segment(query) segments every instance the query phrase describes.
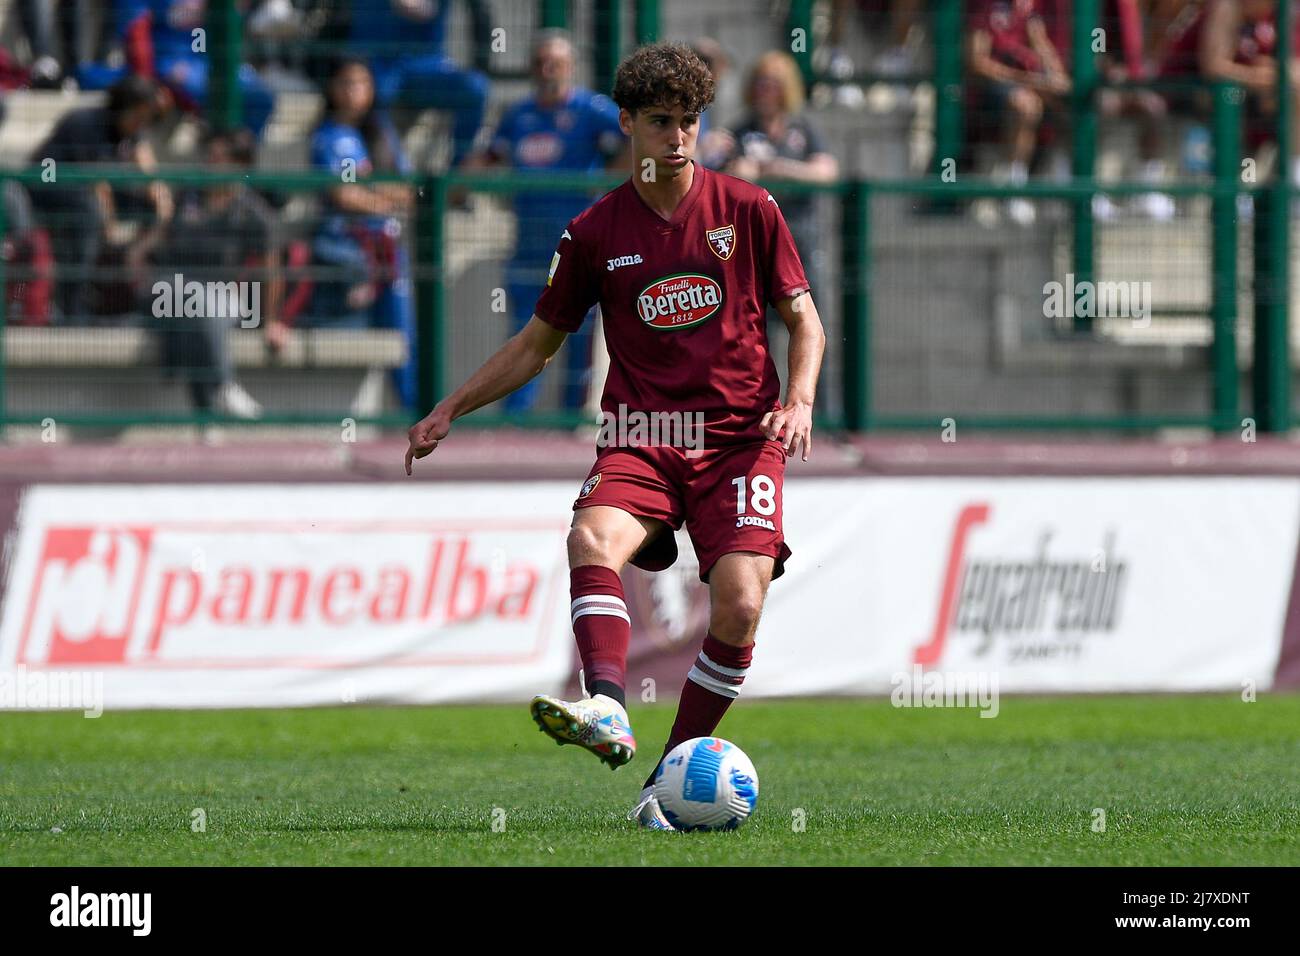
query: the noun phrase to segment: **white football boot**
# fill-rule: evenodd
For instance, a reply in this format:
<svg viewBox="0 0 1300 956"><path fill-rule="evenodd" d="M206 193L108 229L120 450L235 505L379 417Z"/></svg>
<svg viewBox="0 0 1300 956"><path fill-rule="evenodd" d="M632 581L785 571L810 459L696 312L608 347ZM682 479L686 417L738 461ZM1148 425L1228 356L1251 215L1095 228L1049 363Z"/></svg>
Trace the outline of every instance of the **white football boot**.
<svg viewBox="0 0 1300 956"><path fill-rule="evenodd" d="M531 703L531 714L540 729L561 744L576 744L595 754L613 770L631 761L635 753L636 744L625 709L615 699L599 694L593 697L571 702L543 695L536 696Z"/></svg>
<svg viewBox="0 0 1300 956"><path fill-rule="evenodd" d="M663 812L655 795L653 786L647 786L641 793L637 805L628 813L628 819L637 823L643 828L675 832L675 828L670 824Z"/></svg>

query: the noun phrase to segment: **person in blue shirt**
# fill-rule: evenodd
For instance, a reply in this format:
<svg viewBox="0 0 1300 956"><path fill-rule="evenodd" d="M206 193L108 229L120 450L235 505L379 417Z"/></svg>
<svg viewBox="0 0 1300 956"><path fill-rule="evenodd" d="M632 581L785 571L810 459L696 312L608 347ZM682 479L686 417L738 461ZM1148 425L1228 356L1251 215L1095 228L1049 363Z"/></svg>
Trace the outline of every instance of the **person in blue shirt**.
<svg viewBox="0 0 1300 956"><path fill-rule="evenodd" d="M534 94L506 109L485 152L467 162L467 168L505 165L543 177L550 172L599 171L608 168L630 167L627 142L619 127L617 106L606 96L576 87L573 82L575 63L573 46L564 30L541 30L534 41L532 59ZM525 327L546 280L548 268L556 243L569 222L599 197L591 192L522 191L514 197L514 210L518 226L515 251L506 268L506 290L515 332ZM581 331L568 337L564 394L565 409L582 407L590 374L592 323L584 322ZM527 411L536 403L538 384L536 378L506 398L508 412Z"/></svg>
<svg viewBox="0 0 1300 956"><path fill-rule="evenodd" d="M132 73L156 78L172 90L182 108L197 112L205 105L209 82L209 49L204 35L204 49L196 52L194 30L207 28L208 0L117 0L117 25L123 39L128 68ZM274 97L249 64L245 63L240 66L238 79L243 102L243 123L259 137L274 108Z"/></svg>
<svg viewBox="0 0 1300 956"><path fill-rule="evenodd" d="M452 151L450 165L456 168L469 153L483 121L489 89L488 78L480 71L463 69L444 52L451 0L353 0L350 33L353 53L370 56L378 103L385 108L398 105L416 110L429 109L446 110L452 112ZM477 36L488 19L483 15L482 0L469 0Z"/></svg>
<svg viewBox="0 0 1300 956"><path fill-rule="evenodd" d="M413 190L404 183L365 183L373 172L411 173L394 127L375 105L375 83L365 60L344 59L334 68L327 86L327 113L311 137L310 155L313 168L330 170L341 182L327 192L326 213L312 244L313 261L324 276L315 286L308 324L318 328L396 328L406 333L409 364L394 371L394 385L404 407L414 407L416 379L414 314L408 256L400 237L413 209Z"/></svg>

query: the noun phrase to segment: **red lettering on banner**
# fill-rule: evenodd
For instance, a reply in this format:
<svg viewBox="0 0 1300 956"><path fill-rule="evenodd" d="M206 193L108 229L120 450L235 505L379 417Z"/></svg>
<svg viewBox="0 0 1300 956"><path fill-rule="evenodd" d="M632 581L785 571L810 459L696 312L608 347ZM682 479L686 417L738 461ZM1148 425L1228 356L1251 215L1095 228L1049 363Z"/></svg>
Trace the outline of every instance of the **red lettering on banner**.
<svg viewBox="0 0 1300 956"><path fill-rule="evenodd" d="M46 528L15 662L39 664L112 663L163 658L168 637L187 628L344 627L365 621L380 625L423 623L435 627L461 625L487 617L518 622L533 614L542 571L526 562L502 566L474 560L473 535L455 532L433 536L424 560L405 565L272 566L246 563L213 566L211 547L205 572L159 559L178 554L175 542L159 546L160 535L189 535L179 549L183 554L214 532L170 531L165 524L152 528Z"/></svg>
<svg viewBox="0 0 1300 956"><path fill-rule="evenodd" d="M973 526L984 523L988 519L989 507L987 503L965 506L958 515L952 539L933 630L928 643L917 647L914 653L914 663L925 666L937 663L942 656L956 602L956 593L964 556L967 538Z"/></svg>
<svg viewBox="0 0 1300 956"><path fill-rule="evenodd" d="M481 613L486 599L488 584L486 568L467 566L465 559L469 544L462 539L457 550L455 569L447 599L446 619L449 624L472 619ZM468 576L472 593L470 607L461 609L461 590Z"/></svg>
<svg viewBox="0 0 1300 956"><path fill-rule="evenodd" d="M213 599L210 612L213 620L230 624L242 624L247 621L253 586L253 576L250 569L242 567L222 569L219 578L218 593Z"/></svg>
<svg viewBox="0 0 1300 956"><path fill-rule="evenodd" d="M523 619L527 617L532 598L538 582L538 575L534 569L520 565L512 565L507 571L507 586L499 601L496 611L498 616Z"/></svg>
<svg viewBox="0 0 1300 956"><path fill-rule="evenodd" d="M380 570L380 586L370 606L370 618L378 623L389 622L400 622L406 615L406 605L410 579L405 569L395 566L388 566ZM393 594L393 586L388 584L389 580L396 581L398 586Z"/></svg>
<svg viewBox="0 0 1300 956"><path fill-rule="evenodd" d="M264 623L272 621L279 607L279 599L282 583L286 577L292 576L295 588L292 608L287 619L291 622L303 622L308 599L310 583L310 573L304 568L277 568L269 571L270 586L262 617Z"/></svg>
<svg viewBox="0 0 1300 956"><path fill-rule="evenodd" d="M152 657L157 655L162 639L164 631L171 626L183 624L189 621L200 604L202 585L198 574L189 568L173 568L163 572L161 587L148 643L148 654ZM173 590L178 581L183 579L187 594L183 599L183 611L175 610L172 603Z"/></svg>
<svg viewBox="0 0 1300 956"><path fill-rule="evenodd" d="M18 661L32 660L52 664L118 663L124 659L143 579L142 566L151 533L146 529L73 527L48 529L36 572L29 608L19 640Z"/></svg>
<svg viewBox="0 0 1300 956"><path fill-rule="evenodd" d="M432 557L430 563L423 604L419 615L420 619L428 619L432 615L435 597L435 588L442 560L443 544L442 540L437 540L431 548Z"/></svg>
<svg viewBox="0 0 1300 956"><path fill-rule="evenodd" d="M355 597L361 587L361 575L353 568L340 568L331 572L325 580L321 596L321 615L330 624L339 625L349 623L356 610L355 606L350 607L344 614L336 614L333 608L334 588L340 577L346 575L348 580L348 590L347 597Z"/></svg>

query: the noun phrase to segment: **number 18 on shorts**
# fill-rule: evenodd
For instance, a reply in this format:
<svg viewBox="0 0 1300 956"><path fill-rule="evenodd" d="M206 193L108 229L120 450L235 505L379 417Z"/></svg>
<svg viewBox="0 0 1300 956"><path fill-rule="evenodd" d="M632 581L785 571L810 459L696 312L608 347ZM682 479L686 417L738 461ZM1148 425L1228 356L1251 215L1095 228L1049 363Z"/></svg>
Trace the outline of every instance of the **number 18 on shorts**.
<svg viewBox="0 0 1300 956"><path fill-rule="evenodd" d="M775 561L773 578L783 573L785 560L791 555L782 531L782 484L787 454L777 441L759 442L707 449L691 458L675 447L614 448L600 454L575 504L575 508L606 505L664 521L675 530L685 524L699 561L701 580L707 581L709 571L722 555L734 552L750 552L771 556ZM632 560L634 564L653 572L672 565L677 553L669 535L661 535Z"/></svg>

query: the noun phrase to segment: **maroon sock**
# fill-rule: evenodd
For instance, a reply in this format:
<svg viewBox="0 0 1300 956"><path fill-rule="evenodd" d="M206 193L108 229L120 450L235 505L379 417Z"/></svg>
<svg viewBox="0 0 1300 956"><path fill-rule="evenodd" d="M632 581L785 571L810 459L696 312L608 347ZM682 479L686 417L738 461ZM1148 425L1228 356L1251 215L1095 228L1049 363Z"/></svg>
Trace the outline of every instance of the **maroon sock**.
<svg viewBox="0 0 1300 956"><path fill-rule="evenodd" d="M702 648L683 686L676 718L663 753L664 757L680 743L693 738L712 735L732 701L737 697L751 661L753 645L737 647L721 642L710 633L706 635ZM657 764L644 785L651 785L658 768Z"/></svg>
<svg viewBox="0 0 1300 956"><path fill-rule="evenodd" d="M623 703L626 678L626 662L631 630L620 577L617 572L603 566L587 565L571 569L571 617L575 637L583 667L586 686L589 693L606 693Z"/></svg>

